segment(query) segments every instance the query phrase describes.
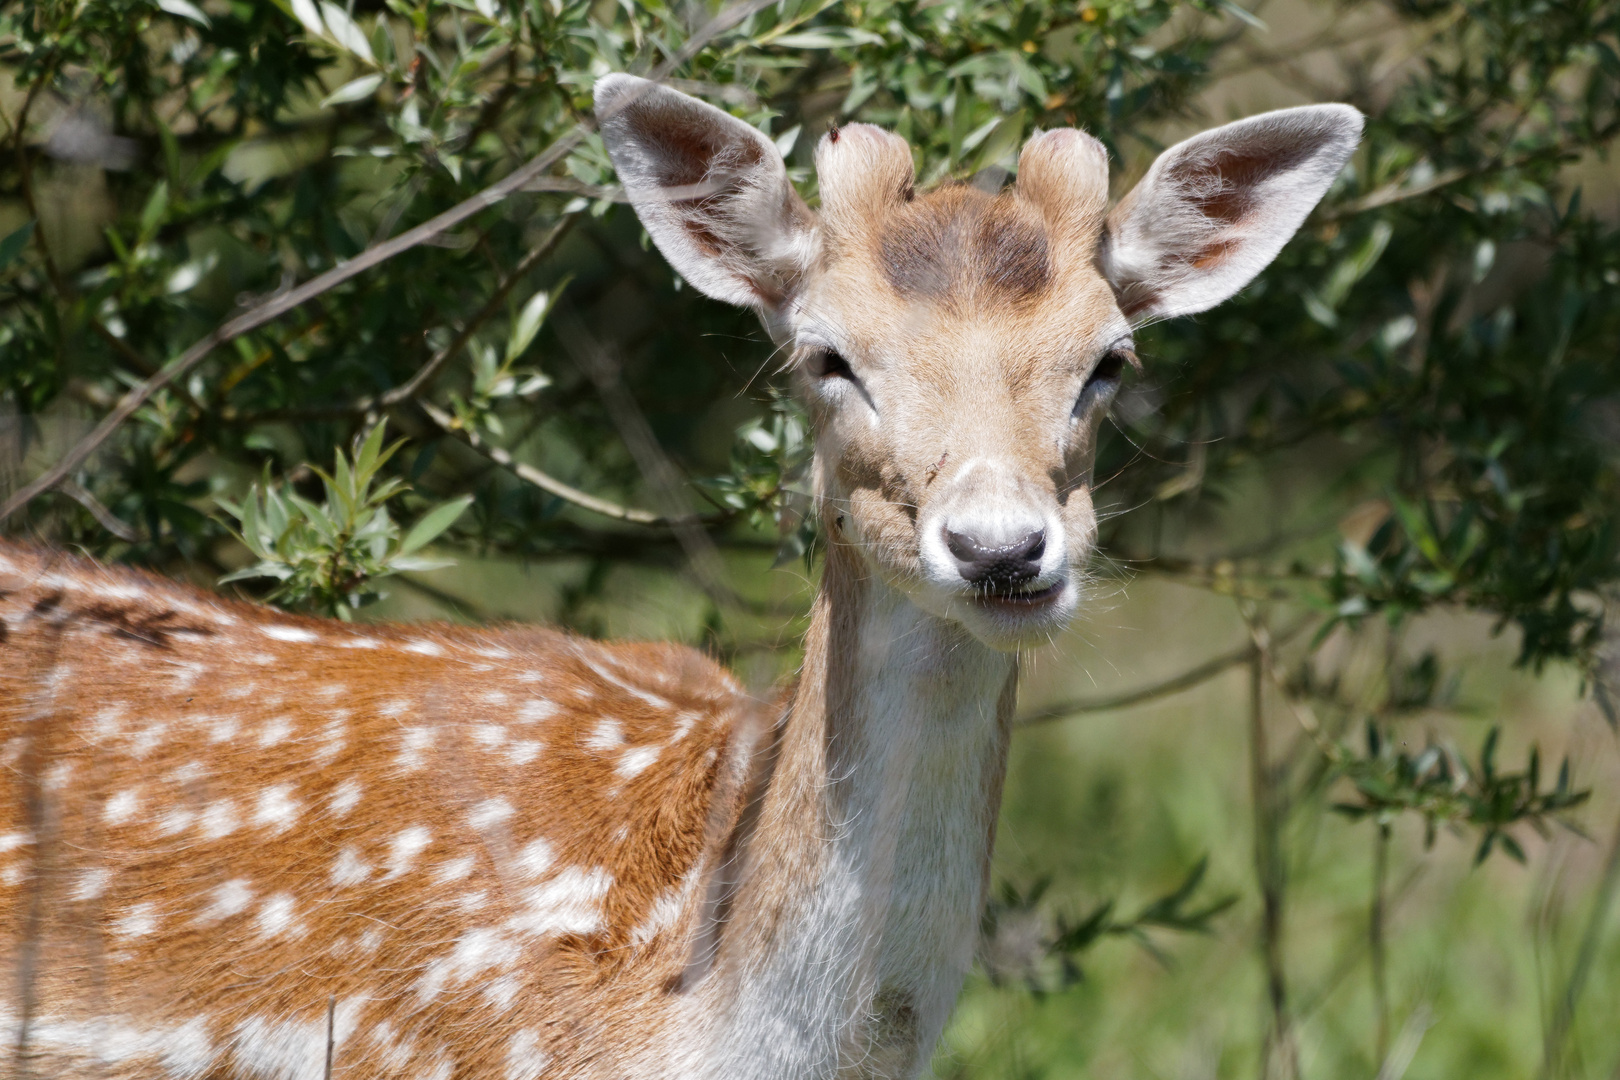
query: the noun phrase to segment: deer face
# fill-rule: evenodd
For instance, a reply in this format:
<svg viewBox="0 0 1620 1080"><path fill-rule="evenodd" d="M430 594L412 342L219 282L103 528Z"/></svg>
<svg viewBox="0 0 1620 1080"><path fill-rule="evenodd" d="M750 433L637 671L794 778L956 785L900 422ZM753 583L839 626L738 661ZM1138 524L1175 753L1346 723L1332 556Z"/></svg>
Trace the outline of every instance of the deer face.
<svg viewBox="0 0 1620 1080"><path fill-rule="evenodd" d="M881 129L856 124L828 133L816 150L822 208L814 215L793 191L773 143L748 125L692 98L630 76L609 76L597 84L597 110L604 140L645 226L663 253L694 286L714 297L753 307L785 349L816 432L816 484L831 542L854 544L871 568L925 610L959 622L988 645L1007 649L1047 637L1073 614L1097 529L1090 487L1098 430L1124 373L1136 364L1131 328L1146 321L1203 310L1233 294L1268 263L1320 198L1357 143L1362 118L1347 106L1321 106L1270 113L1205 133L1165 152L1134 191L1109 213L1107 155L1100 142L1072 128L1039 133L1024 146L1015 186L997 193L957 184L918 194L908 144Z"/></svg>

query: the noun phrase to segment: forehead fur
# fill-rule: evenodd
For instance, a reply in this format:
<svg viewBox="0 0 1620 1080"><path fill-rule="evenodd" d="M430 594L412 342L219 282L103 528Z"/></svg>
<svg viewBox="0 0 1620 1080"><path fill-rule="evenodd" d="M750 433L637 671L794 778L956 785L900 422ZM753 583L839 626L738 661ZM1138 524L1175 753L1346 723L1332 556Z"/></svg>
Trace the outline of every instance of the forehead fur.
<svg viewBox="0 0 1620 1080"><path fill-rule="evenodd" d="M902 138L869 125L854 125L829 133L818 146L816 160L821 187L824 254L833 261L853 255L875 267L889 286L902 297L955 303L960 301L1013 302L1036 299L1046 293L1063 268L1091 264L1107 205L1107 155L1100 143L1082 132L1063 128L1033 135L1021 155L1018 184L1009 190L993 194L967 184L949 184L920 195L915 190L911 150Z"/></svg>
<svg viewBox="0 0 1620 1080"><path fill-rule="evenodd" d="M896 207L883 219L876 241L878 263L891 286L902 295L950 300L984 293L989 298L1017 300L1035 297L1048 288L1052 275L1045 225L1040 216L1013 192L990 195L974 186L949 185Z"/></svg>

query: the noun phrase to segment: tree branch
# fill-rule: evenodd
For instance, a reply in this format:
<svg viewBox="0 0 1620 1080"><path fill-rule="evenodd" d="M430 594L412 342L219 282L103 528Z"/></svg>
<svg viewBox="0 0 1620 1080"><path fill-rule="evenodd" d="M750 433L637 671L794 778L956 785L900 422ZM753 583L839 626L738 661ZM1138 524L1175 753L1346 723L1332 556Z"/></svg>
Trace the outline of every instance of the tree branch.
<svg viewBox="0 0 1620 1080"><path fill-rule="evenodd" d="M378 265L445 232L498 203L546 173L584 140L589 129L583 121L523 166L454 207L391 240L370 247L359 256L224 323L122 397L117 406L53 466L0 505L0 522L75 472L104 442L157 391L185 374L219 347ZM708 42L776 0L746 0L723 10L647 76L653 82L660 82L702 49ZM620 108L633 104L636 95L627 95L618 103Z"/></svg>

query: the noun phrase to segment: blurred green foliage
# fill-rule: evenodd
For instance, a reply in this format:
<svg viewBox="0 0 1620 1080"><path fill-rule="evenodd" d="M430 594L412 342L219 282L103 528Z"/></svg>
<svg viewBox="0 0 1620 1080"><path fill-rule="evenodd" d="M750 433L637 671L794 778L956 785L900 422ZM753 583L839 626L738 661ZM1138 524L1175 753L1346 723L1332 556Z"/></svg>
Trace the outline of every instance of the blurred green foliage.
<svg viewBox="0 0 1620 1080"><path fill-rule="evenodd" d="M1081 125L1102 139L1127 178L1196 118L1207 86L1236 67L1276 69L1305 97L1318 95L1297 57L1336 47L1347 59L1333 92L1369 114L1366 144L1279 262L1232 304L1139 334L1146 372L1120 399L1097 469L1107 565L1179 576L1239 600L1250 630L1262 635L1281 605L1313 613L1309 654L1286 679L1258 652L1254 680L1300 715L1319 717L1309 761L1289 757L1254 789L1263 827L1282 830L1301 805L1341 807L1386 829L1401 813L1467 830L1478 855L1525 855L1511 828L1573 809L1583 794L1566 772L1545 792L1534 753L1522 772L1498 772L1492 736L1475 767L1451 749L1397 750L1386 726L1452 708L1444 672L1388 658L1379 692L1350 694L1319 670L1319 647L1381 621L1393 637L1425 611L1473 608L1513 633L1521 665L1572 664L1603 706L1604 609L1620 575L1620 231L1584 205L1569 167L1606 156L1620 127L1620 3L1609 0L1322 0L1326 31L1267 52L1264 17L1229 0L868 0L784 0L711 25L720 8L627 0L18 0L0 10L0 480L36 474L140 383L224 321L471 197L583 124L586 133L549 175L474 217L229 343L140 408L84 469L2 526L123 561L258 585L260 598L341 616L430 565L426 555L587 560L582 595L620 566L682 566L664 506L686 506L721 551L813 557L805 420L782 395L777 360L750 319L681 289L623 205L601 143L588 132L591 83L608 70L646 71L704 35L671 79L769 133L813 202L812 143L826 125L862 118L909 138L924 183L1016 169L1016 149L1035 127ZM1107 901L1070 917L1031 891L1006 891L986 926L991 943L1011 924L1039 947L1030 963L986 957L1000 980L1058 987L1079 972L1076 955L1108 937L1219 927L1219 901L1195 899L1202 863L1156 906L1117 922ZM1208 539L1251 471L1282 469L1304 456L1319 464L1323 494L1306 523ZM696 482L671 493L646 478L562 320L590 327L665 452ZM703 622L709 645L728 655L743 633L736 597L714 596ZM557 479L532 484L479 449ZM1363 751L1342 737L1360 725L1373 733Z"/></svg>

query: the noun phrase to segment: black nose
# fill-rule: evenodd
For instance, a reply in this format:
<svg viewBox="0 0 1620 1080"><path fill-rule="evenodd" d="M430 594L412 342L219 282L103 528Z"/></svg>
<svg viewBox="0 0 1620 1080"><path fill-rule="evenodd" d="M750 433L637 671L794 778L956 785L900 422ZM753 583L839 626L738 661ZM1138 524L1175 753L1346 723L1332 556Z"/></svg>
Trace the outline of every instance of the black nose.
<svg viewBox="0 0 1620 1080"><path fill-rule="evenodd" d="M944 533L947 547L957 561L963 579L985 590L1000 591L1015 589L1038 576L1045 547L1044 530L1037 530L1009 543L997 545L986 544L972 534L955 532L947 528Z"/></svg>

